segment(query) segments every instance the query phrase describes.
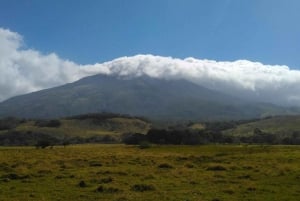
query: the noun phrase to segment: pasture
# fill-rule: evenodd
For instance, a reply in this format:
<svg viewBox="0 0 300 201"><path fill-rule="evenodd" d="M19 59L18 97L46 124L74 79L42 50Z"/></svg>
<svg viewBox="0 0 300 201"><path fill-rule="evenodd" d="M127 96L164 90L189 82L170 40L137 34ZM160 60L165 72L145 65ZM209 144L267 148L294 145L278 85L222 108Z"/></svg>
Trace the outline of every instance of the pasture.
<svg viewBox="0 0 300 201"><path fill-rule="evenodd" d="M256 200L269 201L298 201L300 196L300 146L294 146L216 145L194 146L160 146L154 145L146 149L141 149L137 146L88 144L90 145L72 145L65 147L60 146L44 149L37 149L33 147L0 147L0 200L11 201L59 201L114 200L112 201L152 200L169 201L173 200L190 201L252 201Z"/></svg>

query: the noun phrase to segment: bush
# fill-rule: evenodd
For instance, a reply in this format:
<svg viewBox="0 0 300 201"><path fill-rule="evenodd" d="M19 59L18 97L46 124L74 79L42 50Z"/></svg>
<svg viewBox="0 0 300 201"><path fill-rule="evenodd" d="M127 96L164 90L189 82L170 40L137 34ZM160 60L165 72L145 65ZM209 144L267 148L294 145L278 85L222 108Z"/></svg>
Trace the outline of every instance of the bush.
<svg viewBox="0 0 300 201"><path fill-rule="evenodd" d="M16 126L22 122L23 121L13 117L8 117L6 118L0 119L0 130L7 130L15 128Z"/></svg>
<svg viewBox="0 0 300 201"><path fill-rule="evenodd" d="M214 171L223 171L227 170L224 166L218 165L214 165L216 166L211 166L207 168L207 170Z"/></svg>
<svg viewBox="0 0 300 201"><path fill-rule="evenodd" d="M81 180L78 184L79 187L87 187L87 183L86 185L85 181Z"/></svg>
<svg viewBox="0 0 300 201"><path fill-rule="evenodd" d="M165 163L163 163L159 165L158 168L169 169L174 167L172 166L171 165L166 163Z"/></svg>
<svg viewBox="0 0 300 201"><path fill-rule="evenodd" d="M114 180L110 177L105 178L101 179L100 179L99 183L110 183Z"/></svg>
<svg viewBox="0 0 300 201"><path fill-rule="evenodd" d="M59 127L61 126L61 122L58 120L37 120L36 122L35 120L35 125L39 127Z"/></svg>
<svg viewBox="0 0 300 201"><path fill-rule="evenodd" d="M90 161L89 164L91 167L101 167L102 165L102 163L98 161Z"/></svg>
<svg viewBox="0 0 300 201"><path fill-rule="evenodd" d="M11 130L12 131L7 131L7 132L0 135L0 145L11 146L35 146L38 148L44 148L51 145L58 144L59 140L49 134L35 132L27 131L26 132Z"/></svg>
<svg viewBox="0 0 300 201"><path fill-rule="evenodd" d="M116 193L120 191L118 188L110 187L105 187L101 185L96 189L96 192L109 193Z"/></svg>
<svg viewBox="0 0 300 201"><path fill-rule="evenodd" d="M151 144L147 141L142 141L141 143L140 141L139 148L142 149L146 149L151 147Z"/></svg>
<svg viewBox="0 0 300 201"><path fill-rule="evenodd" d="M51 142L49 140L43 139L41 140L39 140L36 145L37 148L42 148L43 149L49 146L51 146Z"/></svg>
<svg viewBox="0 0 300 201"><path fill-rule="evenodd" d="M144 141L146 141L147 138L146 137L144 134L136 133L125 133L127 134L123 134L122 137L122 142L126 144L135 145L136 145Z"/></svg>
<svg viewBox="0 0 300 201"><path fill-rule="evenodd" d="M154 186L153 185L143 184L136 184L132 186L131 189L133 191L142 192L147 191L151 191L155 190Z"/></svg>

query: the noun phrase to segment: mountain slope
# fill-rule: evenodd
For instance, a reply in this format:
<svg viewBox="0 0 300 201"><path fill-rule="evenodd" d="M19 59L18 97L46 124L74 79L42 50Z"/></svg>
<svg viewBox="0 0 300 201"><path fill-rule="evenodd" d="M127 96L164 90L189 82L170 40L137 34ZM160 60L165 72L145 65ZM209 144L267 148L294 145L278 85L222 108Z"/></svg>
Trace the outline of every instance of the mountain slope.
<svg viewBox="0 0 300 201"><path fill-rule="evenodd" d="M84 78L76 82L57 87L36 92L12 98L0 104L0 116L14 116L30 118L53 118L87 113L104 112L109 112L142 116L154 119L185 120L192 119L203 119L207 120L224 119L234 119L260 117L265 114L269 115L286 113L285 109L268 104L262 104L250 103L219 92L208 89L184 80L170 80L158 79L147 77L140 77L128 78L112 76L98 75Z"/></svg>

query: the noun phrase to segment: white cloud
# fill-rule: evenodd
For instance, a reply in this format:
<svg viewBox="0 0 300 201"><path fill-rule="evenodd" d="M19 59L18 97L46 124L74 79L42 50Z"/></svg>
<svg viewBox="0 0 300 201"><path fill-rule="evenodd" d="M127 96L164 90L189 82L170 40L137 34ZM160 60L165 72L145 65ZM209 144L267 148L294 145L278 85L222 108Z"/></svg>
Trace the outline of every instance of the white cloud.
<svg viewBox="0 0 300 201"><path fill-rule="evenodd" d="M2 100L17 95L51 87L74 81L84 76L89 75L89 72L81 71L79 65L73 62L60 59L56 54L52 53L53 54L44 55L37 51L29 49L22 49L22 37L18 34L5 29L0 29L0 100Z"/></svg>
<svg viewBox="0 0 300 201"><path fill-rule="evenodd" d="M0 28L0 101L13 96L55 86L74 81L86 76L99 73L120 75L125 76L138 76L147 75L152 77L168 79L185 79L206 87L229 93L236 96L259 101L268 101L281 104L295 104L299 105L300 95L300 71L296 70L291 70L288 66L270 65L265 65L258 62L253 62L245 60L241 60L230 62L220 62L209 60L201 60L193 58L179 59L168 57L164 57L149 55L138 55L131 57L122 57L105 63L89 65L80 65L73 62L61 59L55 53L44 55L37 51L29 49L22 49L22 38L19 34Z"/></svg>
<svg viewBox="0 0 300 201"><path fill-rule="evenodd" d="M281 104L298 104L298 100L300 99L300 71L296 70L291 70L288 66L270 65L265 65L258 62L253 62L245 60L240 60L232 62L220 62L209 60L200 60L192 58L187 58L183 60L169 57L164 57L148 55L139 55L131 57L123 57L101 64L97 64L107 67L110 73L134 76L147 75L153 77L169 79L185 79L209 88L229 93L236 96L258 101L268 101Z"/></svg>

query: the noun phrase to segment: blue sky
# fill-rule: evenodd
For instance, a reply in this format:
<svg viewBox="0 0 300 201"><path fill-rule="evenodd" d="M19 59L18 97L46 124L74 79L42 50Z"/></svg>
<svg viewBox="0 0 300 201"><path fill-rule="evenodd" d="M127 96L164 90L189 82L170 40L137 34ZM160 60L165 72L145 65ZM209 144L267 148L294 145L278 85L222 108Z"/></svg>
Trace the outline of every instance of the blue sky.
<svg viewBox="0 0 300 201"><path fill-rule="evenodd" d="M46 54L54 52L62 58L71 60L81 64L85 64L108 61L121 56L130 56L138 54L150 54L182 58L191 57L202 59L211 59L219 61L231 61L241 59L261 62L265 64L278 64L300 69L300 11L300 1L296 0L150 0L33 0L0 0L0 27L22 34L26 48L36 49Z"/></svg>

